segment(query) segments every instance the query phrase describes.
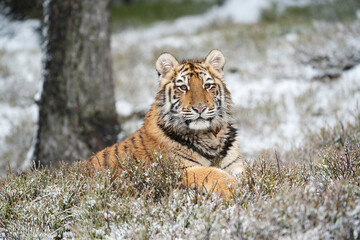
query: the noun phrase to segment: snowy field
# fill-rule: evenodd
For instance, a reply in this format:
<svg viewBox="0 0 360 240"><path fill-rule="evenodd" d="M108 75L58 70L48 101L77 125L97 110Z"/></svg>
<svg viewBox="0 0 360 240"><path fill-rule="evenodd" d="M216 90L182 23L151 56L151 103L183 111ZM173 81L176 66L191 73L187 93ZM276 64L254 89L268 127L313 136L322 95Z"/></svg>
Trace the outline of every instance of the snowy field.
<svg viewBox="0 0 360 240"><path fill-rule="evenodd" d="M234 100L234 116L239 129L238 135L245 158L254 158L262 151L268 149L283 152L288 151L293 147L301 147L303 140L308 134L320 132L321 128L354 121L355 117L359 116L360 94L360 19L343 23L332 23L314 20L304 24L281 27L276 24L258 24L261 10L270 6L267 0L247 1L228 0L224 6L214 8L202 15L181 18L173 22L164 22L142 29L128 30L112 35L113 66L118 114L124 119L123 132L118 136L125 136L136 130L141 124L141 115L148 109L154 98L157 86L157 76L154 66L157 57L163 52L170 52L178 58L204 58L211 49L221 49L226 57L225 78ZM5 166L17 167L21 166L32 140L37 119L37 107L34 100L41 84L41 53L39 33L39 22L35 20L19 21L11 21L0 14L0 175L4 174ZM279 1L282 8L292 4L292 1ZM294 1L305 5L308 1Z"/></svg>
<svg viewBox="0 0 360 240"><path fill-rule="evenodd" d="M216 8L201 16L181 18L173 23L163 23L144 30L130 30L113 36L114 71L117 84L117 108L119 114L125 116L137 111L146 111L152 102L156 91L156 73L153 66L157 56L162 52L170 52L180 59L185 58L202 58L212 49L221 49L227 58L225 77L235 103L234 114L238 124L242 152L253 156L264 149L281 148L277 150L287 150L294 146L300 146L304 135L318 131L323 127L333 126L341 121L344 123L353 121L354 114L358 113L360 101L360 65L356 66L346 71L341 70L348 61L360 61L360 21L345 25L313 21L311 29L295 29L281 34L277 27L262 29L254 23L258 20L261 9L268 6L267 1L229 1L221 8ZM125 130L129 134L142 125L140 121L127 124ZM313 63L318 58L328 59L329 66ZM283 5L289 5L291 1L284 1ZM334 72L339 75L332 78Z"/></svg>

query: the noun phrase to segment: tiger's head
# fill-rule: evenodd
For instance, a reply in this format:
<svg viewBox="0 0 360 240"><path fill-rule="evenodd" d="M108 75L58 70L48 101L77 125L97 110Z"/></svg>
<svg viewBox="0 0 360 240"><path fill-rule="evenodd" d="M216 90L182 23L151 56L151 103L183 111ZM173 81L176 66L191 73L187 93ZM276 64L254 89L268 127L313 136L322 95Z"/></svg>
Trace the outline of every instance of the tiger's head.
<svg viewBox="0 0 360 240"><path fill-rule="evenodd" d="M168 53L163 53L158 59L156 63L156 69L159 75L159 88L156 99L156 103L160 121L167 127L171 127L180 130L200 131L205 130L209 130L216 131L222 127L224 123L228 122L230 117L230 107L232 103L230 93L225 86L223 68L225 64L225 56L218 50L212 50L204 60L186 60L179 63L175 57Z"/></svg>

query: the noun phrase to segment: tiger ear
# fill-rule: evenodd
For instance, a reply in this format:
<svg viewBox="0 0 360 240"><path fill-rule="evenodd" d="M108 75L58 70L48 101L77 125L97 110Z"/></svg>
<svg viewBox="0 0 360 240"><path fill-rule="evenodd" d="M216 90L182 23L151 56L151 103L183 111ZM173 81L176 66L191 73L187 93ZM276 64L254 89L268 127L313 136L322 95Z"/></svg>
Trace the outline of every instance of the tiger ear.
<svg viewBox="0 0 360 240"><path fill-rule="evenodd" d="M168 53L164 53L160 55L156 62L156 69L159 74L164 76L169 72L176 66L178 65L178 62L175 57Z"/></svg>
<svg viewBox="0 0 360 240"><path fill-rule="evenodd" d="M212 50L208 55L205 60L205 63L210 65L211 66L216 70L220 72L222 72L223 68L225 64L225 58L222 52L218 50Z"/></svg>

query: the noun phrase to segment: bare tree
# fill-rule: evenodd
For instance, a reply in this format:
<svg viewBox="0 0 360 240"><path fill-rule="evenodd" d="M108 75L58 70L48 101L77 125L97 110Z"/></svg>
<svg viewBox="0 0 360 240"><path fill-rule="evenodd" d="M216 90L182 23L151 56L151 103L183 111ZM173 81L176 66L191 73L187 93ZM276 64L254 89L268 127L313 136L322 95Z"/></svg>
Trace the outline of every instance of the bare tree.
<svg viewBox="0 0 360 240"><path fill-rule="evenodd" d="M110 48L109 5L110 0L95 1L91 0L64 0L60 1L44 0L44 57L43 61L44 71L43 76L44 80L43 89L39 103L39 123L32 160L43 165L56 165L58 161L71 162L80 158L84 159L100 149L115 142L119 129L115 107L115 102L113 88Z"/></svg>

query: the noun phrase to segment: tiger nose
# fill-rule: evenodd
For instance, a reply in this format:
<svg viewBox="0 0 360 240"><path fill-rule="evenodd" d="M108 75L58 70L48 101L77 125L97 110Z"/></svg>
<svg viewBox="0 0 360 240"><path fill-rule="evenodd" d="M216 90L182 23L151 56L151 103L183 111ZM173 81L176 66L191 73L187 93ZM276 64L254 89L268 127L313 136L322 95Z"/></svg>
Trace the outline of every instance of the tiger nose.
<svg viewBox="0 0 360 240"><path fill-rule="evenodd" d="M206 106L199 105L192 108L198 113L201 114L206 108Z"/></svg>

